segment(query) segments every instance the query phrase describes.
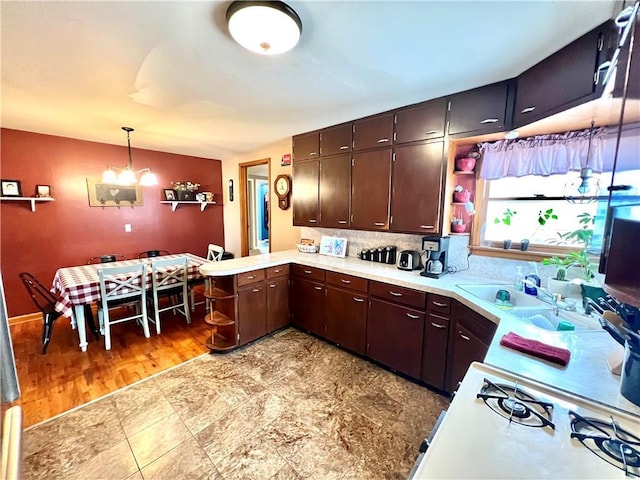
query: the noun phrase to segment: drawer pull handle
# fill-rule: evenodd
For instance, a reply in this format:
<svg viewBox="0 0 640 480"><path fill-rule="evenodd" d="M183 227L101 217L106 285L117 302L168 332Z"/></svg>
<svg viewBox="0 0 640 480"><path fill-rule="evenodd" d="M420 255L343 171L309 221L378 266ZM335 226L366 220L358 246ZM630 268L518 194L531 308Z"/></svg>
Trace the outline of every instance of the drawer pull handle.
<svg viewBox="0 0 640 480"><path fill-rule="evenodd" d="M364 302L364 299L356 297L353 297L353 300L360 303Z"/></svg>
<svg viewBox="0 0 640 480"><path fill-rule="evenodd" d="M341 279L340 281L345 284L349 284L352 282L349 280Z"/></svg>
<svg viewBox="0 0 640 480"><path fill-rule="evenodd" d="M304 273L306 274L310 274L313 272L310 270L304 270Z"/></svg>
<svg viewBox="0 0 640 480"><path fill-rule="evenodd" d="M438 307L446 307L447 305L446 303L436 302L437 301L432 301L432 304Z"/></svg>
<svg viewBox="0 0 640 480"><path fill-rule="evenodd" d="M417 315L414 315L410 313L406 312L408 313L406 313L407 317L414 319L416 319L421 318Z"/></svg>
<svg viewBox="0 0 640 480"><path fill-rule="evenodd" d="M347 145L342 145L344 146L340 146L339 149L342 150L346 150L350 147Z"/></svg>
<svg viewBox="0 0 640 480"><path fill-rule="evenodd" d="M470 338L462 333L463 332L459 332L459 336L464 340L466 341L470 341Z"/></svg>
<svg viewBox="0 0 640 480"><path fill-rule="evenodd" d="M376 142L380 144L389 142L389 139L387 138L381 138Z"/></svg>
<svg viewBox="0 0 640 480"><path fill-rule="evenodd" d="M429 229L431 229L436 228L432 225L420 225L420 228Z"/></svg>
<svg viewBox="0 0 640 480"><path fill-rule="evenodd" d="M404 294L398 292L390 291L388 292L393 296L400 297Z"/></svg>
<svg viewBox="0 0 640 480"><path fill-rule="evenodd" d="M483 120L479 123L483 124L496 123L500 120L496 118L488 118Z"/></svg>
<svg viewBox="0 0 640 480"><path fill-rule="evenodd" d="M314 289L317 290L321 290L324 288L320 286L315 286Z"/></svg>
<svg viewBox="0 0 640 480"><path fill-rule="evenodd" d="M274 284L270 284L269 287L271 288L275 288L277 286L274 282Z"/></svg>
<svg viewBox="0 0 640 480"><path fill-rule="evenodd" d="M317 152L311 152L310 151L309 156L313 156L317 155Z"/></svg>
<svg viewBox="0 0 640 480"><path fill-rule="evenodd" d="M255 278L255 276L253 275L249 276L247 276L247 279L251 280Z"/></svg>
<svg viewBox="0 0 640 480"><path fill-rule="evenodd" d="M439 324L432 322L431 321L431 325L436 328L441 329L445 329L446 327L445 325Z"/></svg>
<svg viewBox="0 0 640 480"><path fill-rule="evenodd" d="M256 288L251 291L255 292L260 292L261 290L261 288Z"/></svg>
<svg viewBox="0 0 640 480"><path fill-rule="evenodd" d="M534 106L530 106L532 107L527 107L521 110L521 112L522 114L529 113L535 110L537 108Z"/></svg>
<svg viewBox="0 0 640 480"><path fill-rule="evenodd" d="M385 222L375 222L374 225L377 226L384 226L385 224Z"/></svg>
<svg viewBox="0 0 640 480"><path fill-rule="evenodd" d="M347 224L347 220L339 220L338 223L341 224Z"/></svg>
<svg viewBox="0 0 640 480"><path fill-rule="evenodd" d="M309 223L315 223L318 221L315 219L309 219Z"/></svg>
<svg viewBox="0 0 640 480"><path fill-rule="evenodd" d="M430 130L425 133L428 135L438 133L438 130Z"/></svg>

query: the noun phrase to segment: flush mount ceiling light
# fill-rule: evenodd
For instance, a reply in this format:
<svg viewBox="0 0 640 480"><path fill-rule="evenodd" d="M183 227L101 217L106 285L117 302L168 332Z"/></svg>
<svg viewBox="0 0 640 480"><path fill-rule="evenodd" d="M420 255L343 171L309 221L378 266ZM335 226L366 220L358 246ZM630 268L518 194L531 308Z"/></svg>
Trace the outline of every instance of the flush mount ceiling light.
<svg viewBox="0 0 640 480"><path fill-rule="evenodd" d="M302 29L302 23L299 17L293 9L281 1L244 1L236 0L230 4L227 10L226 17L230 34L238 44L253 52L265 55L275 55L283 53L293 48L298 42Z"/></svg>
<svg viewBox="0 0 640 480"><path fill-rule="evenodd" d="M136 176L137 173L142 173L139 183L142 186L146 186L157 185L157 180L155 174L154 175L148 167L137 171L135 171L132 164L132 160L130 140L130 133L134 131L134 129L130 127L120 127L127 133L128 153L128 162L123 169L114 169L108 165L107 168L103 173L102 179L102 183L124 185L130 185L138 183ZM114 170L119 170L119 173L118 173Z"/></svg>

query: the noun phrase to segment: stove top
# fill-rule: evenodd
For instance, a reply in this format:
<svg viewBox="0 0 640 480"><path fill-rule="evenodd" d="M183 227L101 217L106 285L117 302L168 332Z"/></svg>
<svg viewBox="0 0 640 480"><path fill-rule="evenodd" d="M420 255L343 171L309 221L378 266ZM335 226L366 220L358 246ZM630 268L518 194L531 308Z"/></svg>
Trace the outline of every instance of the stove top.
<svg viewBox="0 0 640 480"><path fill-rule="evenodd" d="M452 402L442 423L416 472L415 478L532 479L550 478L555 479L619 479L640 478L640 417L597 404L491 366L475 363L469 369Z"/></svg>

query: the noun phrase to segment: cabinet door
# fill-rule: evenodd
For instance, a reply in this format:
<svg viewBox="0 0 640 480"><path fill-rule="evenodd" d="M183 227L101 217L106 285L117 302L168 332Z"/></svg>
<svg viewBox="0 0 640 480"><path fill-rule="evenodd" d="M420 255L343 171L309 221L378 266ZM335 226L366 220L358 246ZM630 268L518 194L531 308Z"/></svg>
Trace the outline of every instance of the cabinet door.
<svg viewBox="0 0 640 480"><path fill-rule="evenodd" d="M466 133L472 133L476 134L497 132L505 130L509 93L509 81L489 85L454 95L450 98L449 113L449 134Z"/></svg>
<svg viewBox="0 0 640 480"><path fill-rule="evenodd" d="M361 120L354 122L353 139L353 146L354 150L360 150L388 146L392 144L393 130L393 122L394 118L392 114L383 114L377 116Z"/></svg>
<svg viewBox="0 0 640 480"><path fill-rule="evenodd" d="M293 224L297 226L317 226L318 224L319 160L295 163L293 164L293 183L292 187L293 211Z"/></svg>
<svg viewBox="0 0 640 480"><path fill-rule="evenodd" d="M470 364L475 361L482 361L484 358L488 349L488 345L484 343L474 335L470 331L459 325L454 325L450 333L450 338L449 343L450 353L447 366L448 370L448 386L447 391L451 392L455 390L458 384L463 378Z"/></svg>
<svg viewBox="0 0 640 480"><path fill-rule="evenodd" d="M351 227L359 229L372 230L389 230L389 213L391 178L391 148L362 153L353 154L351 195L352 201L352 210Z"/></svg>
<svg viewBox="0 0 640 480"><path fill-rule="evenodd" d="M287 277L278 277L266 282L267 308L267 333L270 333L278 329L283 327L289 323L289 282Z"/></svg>
<svg viewBox="0 0 640 480"><path fill-rule="evenodd" d="M600 29L596 29L581 37L523 73L517 79L517 90L514 117L514 125L518 127L563 110L565 105L572 103L583 97L589 97L595 90L594 74L597 63L599 40L601 34Z"/></svg>
<svg viewBox="0 0 640 480"><path fill-rule="evenodd" d="M293 148L293 160L295 161L299 160L312 159L319 157L320 151L320 131L311 132L294 136L292 140Z"/></svg>
<svg viewBox="0 0 640 480"><path fill-rule="evenodd" d="M325 333L324 308L325 296L324 289L324 285L297 277L293 279L291 294L292 323L303 329L324 337Z"/></svg>
<svg viewBox="0 0 640 480"><path fill-rule="evenodd" d="M447 104L446 98L440 98L412 107L403 109L397 112L395 116L395 132L394 141L397 143L411 142L436 138L444 136L445 130L445 120Z"/></svg>
<svg viewBox="0 0 640 480"><path fill-rule="evenodd" d="M396 231L423 233L439 233L441 220L441 196L443 180L443 141L426 144L396 147L393 164L391 210L391 230Z"/></svg>
<svg viewBox="0 0 640 480"><path fill-rule="evenodd" d="M321 155L325 156L343 153L351 152L352 148L352 133L353 127L351 123L324 129L321 133Z"/></svg>
<svg viewBox="0 0 640 480"><path fill-rule="evenodd" d="M423 333L424 325L424 313L419 311L379 300L370 300L367 322L367 355L373 359L401 372L416 378L420 378Z"/></svg>
<svg viewBox="0 0 640 480"><path fill-rule="evenodd" d="M421 378L424 382L439 389L445 389L445 379L447 356L447 351L449 332L449 318L437 314L427 313L424 332Z"/></svg>
<svg viewBox="0 0 640 480"><path fill-rule="evenodd" d="M351 156L348 154L321 158L320 163L319 197L320 209L320 225L324 227L345 228L349 228L349 214L351 182Z"/></svg>
<svg viewBox="0 0 640 480"><path fill-rule="evenodd" d="M353 291L331 287L326 287L325 317L326 321L326 338L348 349L361 354L365 354L367 301L367 296Z"/></svg>
<svg viewBox="0 0 640 480"><path fill-rule="evenodd" d="M239 344L243 345L267 334L266 305L266 292L264 283L259 283L238 290L238 329L240 337Z"/></svg>

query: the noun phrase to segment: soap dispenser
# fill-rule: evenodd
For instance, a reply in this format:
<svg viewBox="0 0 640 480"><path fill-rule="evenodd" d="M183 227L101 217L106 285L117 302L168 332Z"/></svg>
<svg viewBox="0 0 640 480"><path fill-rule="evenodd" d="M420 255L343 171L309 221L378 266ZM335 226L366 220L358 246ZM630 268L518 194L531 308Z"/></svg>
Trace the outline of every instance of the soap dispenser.
<svg viewBox="0 0 640 480"><path fill-rule="evenodd" d="M537 288L535 287L540 287L541 283L540 278L538 274L538 268L536 262L528 262L531 268L530 273L525 276L524 281L524 292L530 295L537 296Z"/></svg>

